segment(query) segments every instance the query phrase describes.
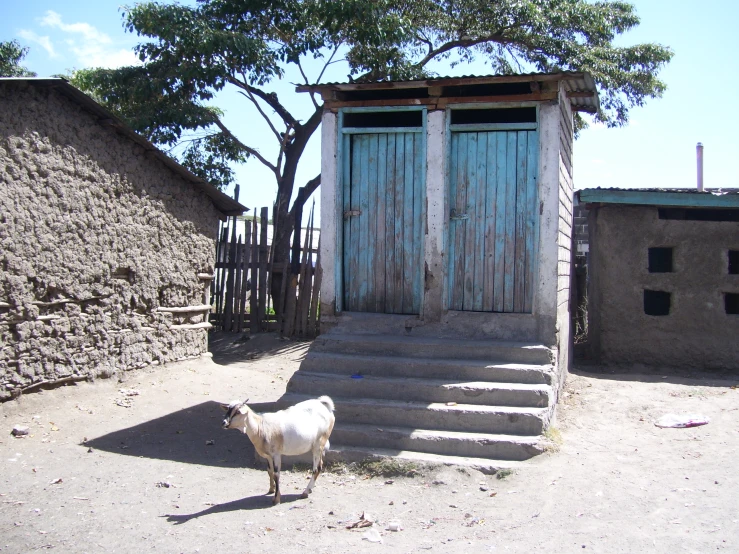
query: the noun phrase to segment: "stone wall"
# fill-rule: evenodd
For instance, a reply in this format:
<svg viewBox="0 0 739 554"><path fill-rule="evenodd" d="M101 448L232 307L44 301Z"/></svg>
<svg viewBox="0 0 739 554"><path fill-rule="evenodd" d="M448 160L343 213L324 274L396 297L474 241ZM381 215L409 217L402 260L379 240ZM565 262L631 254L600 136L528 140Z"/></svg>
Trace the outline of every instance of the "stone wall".
<svg viewBox="0 0 739 554"><path fill-rule="evenodd" d="M590 208L589 307L589 336L594 356L603 363L677 367L695 370L710 369L739 370L739 351L736 346L739 335L739 316L725 313L724 293L739 293L739 275L729 274L728 250L739 250L739 232L736 221L698 221L659 219L658 207L606 205ZM670 293L669 313L665 315L649 315L645 313L644 290ZM672 272L649 272L649 248L672 248Z"/></svg>
<svg viewBox="0 0 739 554"><path fill-rule="evenodd" d="M0 83L0 251L0 400L32 384L72 376L105 376L123 370L195 356L208 351L205 312L161 311L165 308L203 305L208 281L203 278L214 270L214 251L219 213L209 198L135 144L55 90L20 82Z"/></svg>

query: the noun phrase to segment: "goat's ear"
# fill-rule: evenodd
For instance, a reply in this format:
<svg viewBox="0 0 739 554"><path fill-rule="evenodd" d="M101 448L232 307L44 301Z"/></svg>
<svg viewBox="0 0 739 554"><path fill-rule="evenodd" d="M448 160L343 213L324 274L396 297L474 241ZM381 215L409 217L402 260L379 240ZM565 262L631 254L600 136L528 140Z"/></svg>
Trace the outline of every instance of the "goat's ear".
<svg viewBox="0 0 739 554"><path fill-rule="evenodd" d="M249 400L248 397L242 404L241 402L238 411L240 414L245 415L247 412L246 406Z"/></svg>
<svg viewBox="0 0 739 554"><path fill-rule="evenodd" d="M220 404L221 409L225 412L228 412L230 407L229 405L225 404Z"/></svg>
<svg viewBox="0 0 739 554"><path fill-rule="evenodd" d="M242 403L236 399L229 404L220 404L222 410L226 412L230 411L233 407L238 405Z"/></svg>

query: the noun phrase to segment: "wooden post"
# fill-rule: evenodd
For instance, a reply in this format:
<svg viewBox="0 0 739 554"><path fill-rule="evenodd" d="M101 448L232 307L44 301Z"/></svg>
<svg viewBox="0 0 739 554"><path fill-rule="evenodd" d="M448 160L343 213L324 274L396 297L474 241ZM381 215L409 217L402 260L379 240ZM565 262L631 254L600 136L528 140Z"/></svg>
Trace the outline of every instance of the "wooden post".
<svg viewBox="0 0 739 554"><path fill-rule="evenodd" d="M241 295L241 273L242 251L241 235L239 233L238 238L236 252L234 267L234 310L231 328L234 331L238 331L237 323L238 323L240 313L239 311Z"/></svg>
<svg viewBox="0 0 739 554"><path fill-rule="evenodd" d="M283 327L284 335L289 338L293 336L295 325L296 297L296 292L300 267L300 231L302 219L302 208L304 201L305 192L304 187L300 187L297 198L295 202L295 217L293 241L293 245L291 255L291 267L287 289L286 311L286 315Z"/></svg>
<svg viewBox="0 0 739 554"><path fill-rule="evenodd" d="M258 270L258 255L259 251L257 222L256 217L256 207L254 213L254 218L252 221L252 238L251 261L251 282L250 305L250 330L251 334L256 334L259 330L259 326L257 302Z"/></svg>
<svg viewBox="0 0 739 554"><path fill-rule="evenodd" d="M226 259L226 250L229 228L225 225L223 225L221 231L218 256L216 266L216 276L217 280L216 289L216 311L218 319L218 323L221 329L223 328L223 306L225 282L225 268L224 264Z"/></svg>
<svg viewBox="0 0 739 554"><path fill-rule="evenodd" d="M244 325L246 309L246 296L250 291L250 287L248 287L248 281L251 253L252 228L250 223L245 222L245 237L244 250L242 291L240 301L240 312L237 331L241 333L244 328Z"/></svg>
<svg viewBox="0 0 739 554"><path fill-rule="evenodd" d="M262 207L260 215L261 223L259 257L259 317L260 327L265 331L267 327L266 323L267 273L268 256L269 252L268 247L268 207Z"/></svg>
<svg viewBox="0 0 739 554"><path fill-rule="evenodd" d="M224 312L224 320L223 331L230 331L232 327L232 318L234 303L234 289L236 246L237 231L236 226L237 218L233 215L232 222L231 244L229 249L228 274L226 285L226 304ZM235 185L234 194L234 199L238 202L239 192L239 185Z"/></svg>
<svg viewBox="0 0 739 554"><path fill-rule="evenodd" d="M321 237L319 234L318 245L317 244L318 251L316 261L314 282L311 303L309 322L309 337L313 338L317 335L320 328L318 324L318 310L320 290L322 278L322 271L320 263L320 245Z"/></svg>

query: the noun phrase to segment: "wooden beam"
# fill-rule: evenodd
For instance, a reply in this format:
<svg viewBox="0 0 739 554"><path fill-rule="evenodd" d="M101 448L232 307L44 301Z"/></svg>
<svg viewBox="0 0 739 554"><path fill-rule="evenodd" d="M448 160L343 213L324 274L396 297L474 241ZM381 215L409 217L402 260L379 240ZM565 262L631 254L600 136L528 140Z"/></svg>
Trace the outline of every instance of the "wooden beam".
<svg viewBox="0 0 739 554"><path fill-rule="evenodd" d="M739 194L713 194L709 192L695 192L691 189L685 189L687 192L663 191L647 191L635 189L630 190L584 189L577 192L581 203L625 204L692 208L696 207L711 208L739 208Z"/></svg>
<svg viewBox="0 0 739 554"><path fill-rule="evenodd" d="M399 106L427 106L431 109L438 109L454 104L477 103L529 102L536 102L557 100L557 92L541 92L539 93L512 95L482 96L437 98L393 99L350 101L332 101L325 104L325 109L336 109L346 107L376 107Z"/></svg>
<svg viewBox="0 0 739 554"><path fill-rule="evenodd" d="M595 91L569 91L565 93L568 98L591 98L595 95Z"/></svg>

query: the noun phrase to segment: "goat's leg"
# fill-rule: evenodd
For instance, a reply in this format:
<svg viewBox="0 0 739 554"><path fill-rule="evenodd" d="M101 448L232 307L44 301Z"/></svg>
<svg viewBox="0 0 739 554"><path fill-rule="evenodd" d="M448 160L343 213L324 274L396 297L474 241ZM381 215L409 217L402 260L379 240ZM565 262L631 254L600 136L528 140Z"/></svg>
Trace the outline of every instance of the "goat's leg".
<svg viewBox="0 0 739 554"><path fill-rule="evenodd" d="M277 454L272 457L274 464L274 474L275 492L275 496L273 500L273 505L281 503L280 485L279 484L280 479L281 459L281 454Z"/></svg>
<svg viewBox="0 0 739 554"><path fill-rule="evenodd" d="M267 494L271 494L275 492L275 487L274 470L273 461L271 457L266 457L268 464L268 472L270 484L269 489Z"/></svg>
<svg viewBox="0 0 739 554"><path fill-rule="evenodd" d="M314 445L312 453L313 455L313 470L311 478L305 490L301 495L301 498L307 498L312 491L315 485L315 483L323 468L323 460L325 441L321 440Z"/></svg>

